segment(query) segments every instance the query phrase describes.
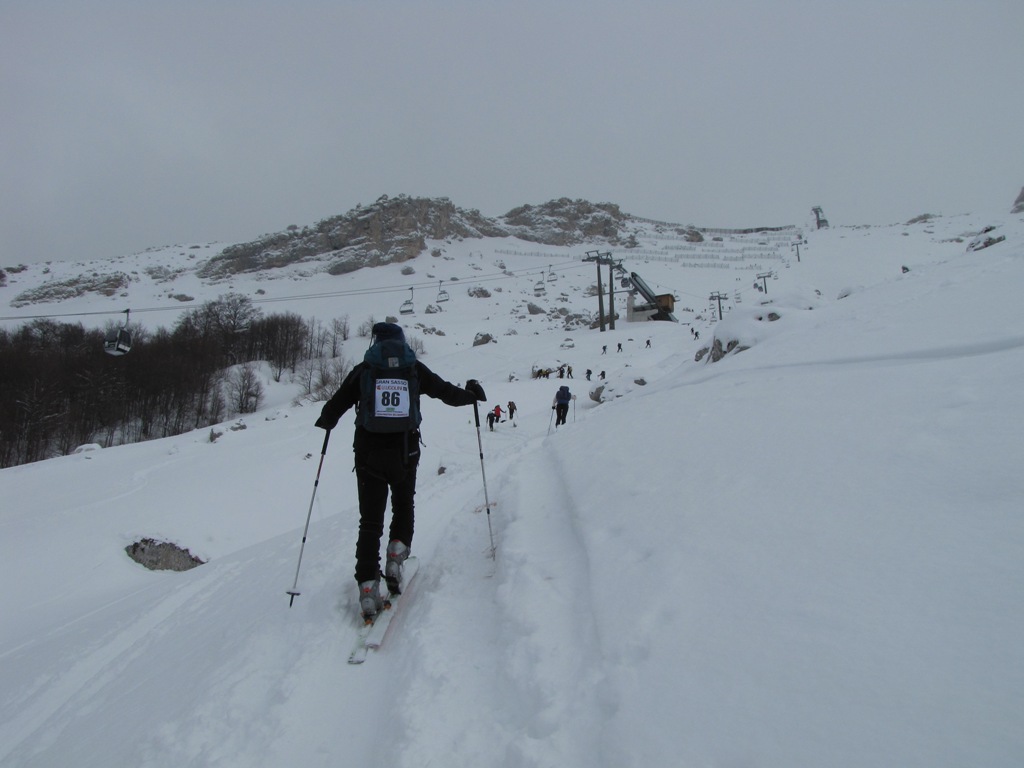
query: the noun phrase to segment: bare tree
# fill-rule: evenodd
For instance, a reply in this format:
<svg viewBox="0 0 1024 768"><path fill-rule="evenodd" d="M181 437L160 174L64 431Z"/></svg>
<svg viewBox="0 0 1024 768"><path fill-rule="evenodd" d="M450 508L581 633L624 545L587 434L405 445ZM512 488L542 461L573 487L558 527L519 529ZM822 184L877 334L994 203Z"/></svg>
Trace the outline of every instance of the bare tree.
<svg viewBox="0 0 1024 768"><path fill-rule="evenodd" d="M260 380L257 365L250 363L246 363L234 368L225 380L225 384L229 404L235 413L252 413L259 409L264 393L263 385Z"/></svg>
<svg viewBox="0 0 1024 768"><path fill-rule="evenodd" d="M296 401L317 402L329 399L333 395L352 368L351 362L345 358L308 360L301 364L296 378L302 387L302 394Z"/></svg>

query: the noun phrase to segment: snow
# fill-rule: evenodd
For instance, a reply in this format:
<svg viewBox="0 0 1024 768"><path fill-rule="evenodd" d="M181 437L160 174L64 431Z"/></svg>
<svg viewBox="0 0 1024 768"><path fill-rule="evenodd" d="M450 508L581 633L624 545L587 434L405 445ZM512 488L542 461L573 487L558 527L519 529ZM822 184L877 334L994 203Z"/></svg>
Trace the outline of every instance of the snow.
<svg viewBox="0 0 1024 768"><path fill-rule="evenodd" d="M266 309L323 318L394 314L407 288L381 298L363 289L441 279L452 297L440 313L420 311L402 322L425 346L424 362L449 381L481 378L490 406L516 401L517 419L482 431L482 467L472 411L426 399L414 547L421 569L382 648L359 667L346 664L359 624L352 573L358 517L347 414L332 435L314 493L324 433L313 427L320 404L294 405L295 385L266 378L265 408L217 427L142 444L96 449L0 471L0 766L557 766L1016 766L1024 762L1024 540L1020 386L1024 378L1024 221L1021 216L961 215L916 224L809 231L800 259L709 270L615 253L653 285L681 295L680 323L618 324L610 331L571 330L515 310L526 302L593 310L594 265L578 263L588 247L517 256L513 239L430 245L409 279L393 267L280 281L233 278L230 290L282 300ZM185 573L151 572L129 560L123 549L143 536L178 543L208 563ZM81 297L31 312L121 311L125 298ZM693 356L716 335L751 347L710 365ZM550 399L563 382L577 395L565 427L552 428ZM709 292L739 290L743 298L715 325L704 303ZM159 306L169 287L133 282L132 304ZM502 275L498 262L517 277L488 283L491 299L469 298L474 276ZM185 275L172 286L203 300L225 291ZM531 367L573 364L572 381L532 380ZM966 244L988 224L1007 240L977 252ZM531 285L551 263L560 277L541 300ZM293 607L288 607L307 513L312 515ZM606 369L609 401L597 404L587 394ZM32 278L31 267L0 293L5 304ZM766 295L752 288L757 271L776 270ZM353 337L343 354L357 360L367 341ZM444 331L444 336L415 330L409 319ZM483 330L498 343L471 346ZM484 512L483 472L493 509ZM146 253L147 264L175 256ZM491 560L488 515L497 547Z"/></svg>

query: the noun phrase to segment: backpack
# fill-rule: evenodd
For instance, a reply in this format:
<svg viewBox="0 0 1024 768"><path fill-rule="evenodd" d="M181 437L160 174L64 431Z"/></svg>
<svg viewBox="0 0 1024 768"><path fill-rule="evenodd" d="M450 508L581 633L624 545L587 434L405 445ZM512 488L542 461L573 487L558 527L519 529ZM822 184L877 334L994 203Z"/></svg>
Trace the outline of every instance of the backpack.
<svg viewBox="0 0 1024 768"><path fill-rule="evenodd" d="M360 396L356 416L356 425L376 433L399 433L412 431L418 428L421 418L419 407L419 388L415 354L404 340L391 338L375 342L364 355L364 366L360 380Z"/></svg>
<svg viewBox="0 0 1024 768"><path fill-rule="evenodd" d="M570 402L571 396L568 386L563 386L559 388L556 394L556 402L560 404L567 404Z"/></svg>

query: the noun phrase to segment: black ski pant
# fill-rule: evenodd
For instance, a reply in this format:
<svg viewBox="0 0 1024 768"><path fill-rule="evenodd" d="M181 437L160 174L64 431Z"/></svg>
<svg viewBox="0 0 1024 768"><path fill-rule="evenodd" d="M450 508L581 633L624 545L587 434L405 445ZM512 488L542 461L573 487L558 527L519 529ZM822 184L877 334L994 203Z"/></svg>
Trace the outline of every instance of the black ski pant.
<svg viewBox="0 0 1024 768"><path fill-rule="evenodd" d="M414 501L418 455L408 456L406 449L376 449L356 452L356 466L360 519L356 550L355 579L359 582L378 579L380 572L380 542L383 532L389 490L391 495L392 514L389 532L389 541L398 539L411 548L414 529Z"/></svg>
<svg viewBox="0 0 1024 768"><path fill-rule="evenodd" d="M569 407L567 403L558 403L556 406L556 419L555 426L561 425L566 423L566 419Z"/></svg>

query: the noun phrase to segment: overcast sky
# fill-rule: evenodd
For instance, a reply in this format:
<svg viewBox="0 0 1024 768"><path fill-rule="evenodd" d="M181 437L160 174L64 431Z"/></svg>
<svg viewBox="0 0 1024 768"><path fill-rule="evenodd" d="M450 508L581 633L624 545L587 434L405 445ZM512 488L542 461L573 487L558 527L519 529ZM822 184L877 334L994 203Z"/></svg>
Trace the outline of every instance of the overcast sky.
<svg viewBox="0 0 1024 768"><path fill-rule="evenodd" d="M236 242L338 214L383 195L448 196L456 205L496 217L521 204L566 197L616 203L631 214L686 224L731 227L806 223L815 204L836 224L893 223L922 213L1007 212L1024 183L1024 3L1019 0L787 0L630 2L483 0L281 2L0 0L0 267L51 259L113 257L174 243Z"/></svg>

